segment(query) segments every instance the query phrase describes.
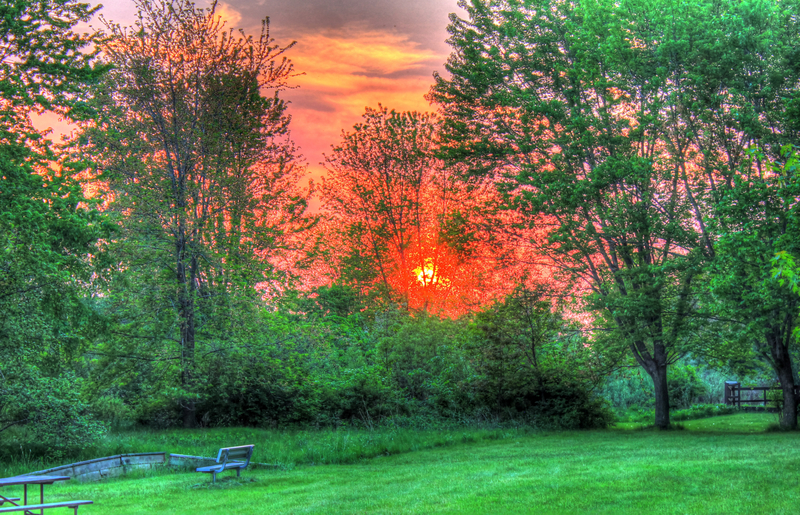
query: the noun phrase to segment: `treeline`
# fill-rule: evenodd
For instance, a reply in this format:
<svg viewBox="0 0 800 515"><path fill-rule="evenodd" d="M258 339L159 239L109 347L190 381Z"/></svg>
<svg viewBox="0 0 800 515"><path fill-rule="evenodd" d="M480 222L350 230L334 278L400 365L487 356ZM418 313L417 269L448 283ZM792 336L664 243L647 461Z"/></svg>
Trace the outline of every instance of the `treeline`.
<svg viewBox="0 0 800 515"><path fill-rule="evenodd" d="M434 427L444 424L483 423L527 423L541 427L591 428L605 426L613 417L604 402L592 395L587 387L602 380L598 374L586 376L595 368L596 356L582 345L583 338L562 319L551 312L548 301L532 297L529 292L517 292L502 303L470 320L453 320L423 313L414 314L399 310L363 311L349 288L321 288L315 298L302 300L303 314L264 313L259 331L237 348L198 360L197 410L201 426L233 425L334 427L354 424L363 428L387 423L403 427ZM176 399L167 386L149 381L143 385L133 380L138 375L153 377L149 362L132 368L130 364L118 359L108 364L119 384L96 400L97 414L107 422L123 426L137 423L167 427L180 425ZM520 326L527 322L532 309L538 329L520 331Z"/></svg>
<svg viewBox="0 0 800 515"><path fill-rule="evenodd" d="M72 30L98 11L73 0L12 0L0 6L3 61L0 65L0 253L0 433L61 448L80 445L102 433L107 424L311 426L493 422L569 428L602 427L613 417L600 392L621 408L619 370L639 366L651 379L652 401L635 394L637 405L652 403L657 427L670 427L669 411L704 397L687 359L743 376L761 373L782 387L782 428L797 427L796 367L800 304L797 153L800 100L799 3L633 0L576 4L559 0L465 2L468 18L452 17L448 76L437 76L429 96L439 115L369 109L326 157L327 176L317 192L306 181L302 158L290 138L290 119L281 96L294 72L286 47L272 41L266 21L258 38L225 28L213 7L203 10L184 0L140 0L138 21L129 29L107 21L105 31L80 35ZM56 146L32 126L31 115L53 111L76 127L71 136ZM307 210L314 193L323 200L320 214Z"/></svg>

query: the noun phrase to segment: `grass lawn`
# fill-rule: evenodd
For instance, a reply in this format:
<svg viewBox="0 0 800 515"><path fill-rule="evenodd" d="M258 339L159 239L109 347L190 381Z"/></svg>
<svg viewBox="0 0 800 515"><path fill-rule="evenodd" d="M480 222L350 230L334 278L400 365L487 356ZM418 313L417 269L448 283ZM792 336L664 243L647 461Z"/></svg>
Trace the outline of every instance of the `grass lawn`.
<svg viewBox="0 0 800 515"><path fill-rule="evenodd" d="M612 429L605 431L520 434L497 440L482 440L395 455L369 458L353 464L301 465L292 468L246 470L238 482L234 473L225 473L214 486L206 474L161 472L157 475L123 478L97 483L67 483L50 487L50 499L92 499L97 504L80 508L81 514L157 514L376 513L692 513L798 513L800 509L800 451L797 433L762 432L776 417L769 414L738 414L684 422L685 431L668 431Z"/></svg>

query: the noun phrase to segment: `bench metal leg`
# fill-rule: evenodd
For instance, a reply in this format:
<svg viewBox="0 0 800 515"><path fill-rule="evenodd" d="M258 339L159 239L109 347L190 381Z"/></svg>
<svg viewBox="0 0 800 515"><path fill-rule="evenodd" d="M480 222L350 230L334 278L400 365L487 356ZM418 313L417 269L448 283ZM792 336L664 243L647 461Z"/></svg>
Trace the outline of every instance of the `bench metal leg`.
<svg viewBox="0 0 800 515"><path fill-rule="evenodd" d="M237 468L237 477L240 477L241 468Z"/></svg>
<svg viewBox="0 0 800 515"><path fill-rule="evenodd" d="M216 479L216 472L212 472L212 484L215 483Z"/></svg>

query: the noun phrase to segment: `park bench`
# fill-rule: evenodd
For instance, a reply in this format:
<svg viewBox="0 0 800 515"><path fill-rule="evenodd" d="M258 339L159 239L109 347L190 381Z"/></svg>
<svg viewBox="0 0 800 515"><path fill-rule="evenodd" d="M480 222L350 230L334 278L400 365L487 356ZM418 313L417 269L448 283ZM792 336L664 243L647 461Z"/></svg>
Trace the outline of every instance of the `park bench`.
<svg viewBox="0 0 800 515"><path fill-rule="evenodd" d="M79 505L93 504L93 501L89 500L78 500L76 501L70 501L42 504L35 504L6 507L0 507L0 513L23 512L31 512L35 510L40 510L63 507L74 508L74 514L77 515Z"/></svg>
<svg viewBox="0 0 800 515"><path fill-rule="evenodd" d="M240 477L240 471L248 466L253 452L254 444L220 449L216 460L216 464L197 468L197 472L212 473L212 483L215 483L217 474L226 470L235 469L237 473L237 477Z"/></svg>

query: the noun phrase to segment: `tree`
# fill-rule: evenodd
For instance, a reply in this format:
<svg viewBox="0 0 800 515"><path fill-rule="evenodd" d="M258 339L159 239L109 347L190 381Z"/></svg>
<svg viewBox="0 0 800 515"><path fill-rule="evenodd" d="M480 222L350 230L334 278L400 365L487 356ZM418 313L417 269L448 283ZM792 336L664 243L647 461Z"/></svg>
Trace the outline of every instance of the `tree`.
<svg viewBox="0 0 800 515"><path fill-rule="evenodd" d="M162 364L179 363L182 420L185 427L194 427L197 385L196 366L198 344L203 344L204 355L221 352L235 343L246 318L260 302L256 285L276 279L281 253L310 222L304 215L308 194L297 185L304 173L288 136L289 116L279 94L292 74L292 64L283 54L293 45L280 48L270 38L266 19L259 39L226 30L214 4L203 11L186 0L138 0L139 18L131 29L108 23L111 36L103 51L114 70L108 96L104 100L102 122L89 135L97 151L104 155L102 179L108 181L113 210L119 213L125 237L118 241L125 289L113 307L121 323L122 346L98 350L113 362L123 356ZM150 346L143 352L130 352L124 347L137 339Z"/></svg>
<svg viewBox="0 0 800 515"><path fill-rule="evenodd" d="M708 184L740 165L742 127L728 123L729 111L720 108L723 99L739 99L725 88L725 70L731 68L741 78L755 58L744 59L749 41L740 34L755 35L761 21L754 8L739 10L736 2L693 2L679 5L669 0L574 3L563 1L476 0L462 3L470 19L452 18L450 41L454 49L447 66L452 78L438 77L430 96L441 104L452 158L468 159L475 173L494 173L503 178L514 208L529 214L529 223L550 228L549 241L537 249L561 271L584 282L596 309L604 311L606 319L654 382L657 427L669 426L667 367L685 352L695 325L703 269L715 256L715 235ZM726 115L713 116L712 104Z"/></svg>
<svg viewBox="0 0 800 515"><path fill-rule="evenodd" d="M800 300L790 289L780 284L786 277L791 281L791 264L783 269L773 270L777 258L800 254L800 219L798 213L799 185L796 176L796 160L790 146L786 146L784 157L772 167L772 173L760 174L755 166L748 166L733 177L735 184L721 197L717 210L718 218L727 231L721 235L717 244L717 257L713 265L712 293L719 302L719 313L727 319L735 321L741 328L736 343L744 347L740 352L744 354L753 353L757 359L768 364L775 374L782 389L780 427L787 429L797 429L798 398L796 390L798 384L793 356L797 351L797 340L792 336L800 330ZM770 280L770 275L776 275L778 280ZM764 159L756 154L754 159Z"/></svg>
<svg viewBox="0 0 800 515"><path fill-rule="evenodd" d="M0 399L0 431L16 424L51 421L45 402L33 402L23 417L15 410L16 400L41 399L47 384L75 384L58 377L83 348L98 328L97 319L85 300L102 276L102 254L98 242L108 234L108 226L86 198L75 175L86 166L86 161L70 161L62 149L54 147L47 138L47 133L35 130L30 115L52 112L71 122L89 122L95 114L88 106L93 97L96 85L108 68L96 62L99 33L79 35L72 30L77 23L88 21L97 9L73 0L10 0L0 5ZM64 396L71 398L75 393L60 386L52 392L54 404ZM77 433L87 428L78 424Z"/></svg>
<svg viewBox="0 0 800 515"><path fill-rule="evenodd" d="M567 428L605 427L609 419L604 403L591 392L604 377L603 368L608 357L589 347L578 323L568 320L566 311L570 298L559 294L551 285L537 284L532 287L519 287L503 300L475 314L472 325L475 336L469 348L476 374L477 393L491 409L502 414L533 415L537 424L553 424Z"/></svg>
<svg viewBox="0 0 800 515"><path fill-rule="evenodd" d="M800 103L800 69L797 65L800 4L796 2L700 2L680 6L682 22L675 22L672 13L679 7L668 2L630 4L641 41L662 41L654 47L651 67L659 65L670 70L664 89L677 100L674 109L661 111L668 156L680 156L682 178L708 260L705 276L712 295L699 299L701 315L721 318L739 330L732 343L747 343L745 349L719 340L711 344L710 354L741 352L736 361L753 354L770 365L783 390L782 428L797 427L795 386L798 382L793 368L790 332L797 324L796 299L769 282L770 257L780 250L795 249L798 238L796 217L797 203L796 185L792 185L792 159L787 146L800 136L797 114ZM688 188L694 175L696 188Z"/></svg>
<svg viewBox="0 0 800 515"><path fill-rule="evenodd" d="M326 158L328 176L322 181L323 205L329 216L340 247L337 253L342 280L411 309L422 309L456 314L484 302L497 292L493 270L502 260L501 242L486 238L487 206L492 199L487 185L478 180L462 184L437 156L439 123L434 115L411 112L396 112L380 107L366 110L362 123L355 125L352 132L343 132L342 140Z"/></svg>

